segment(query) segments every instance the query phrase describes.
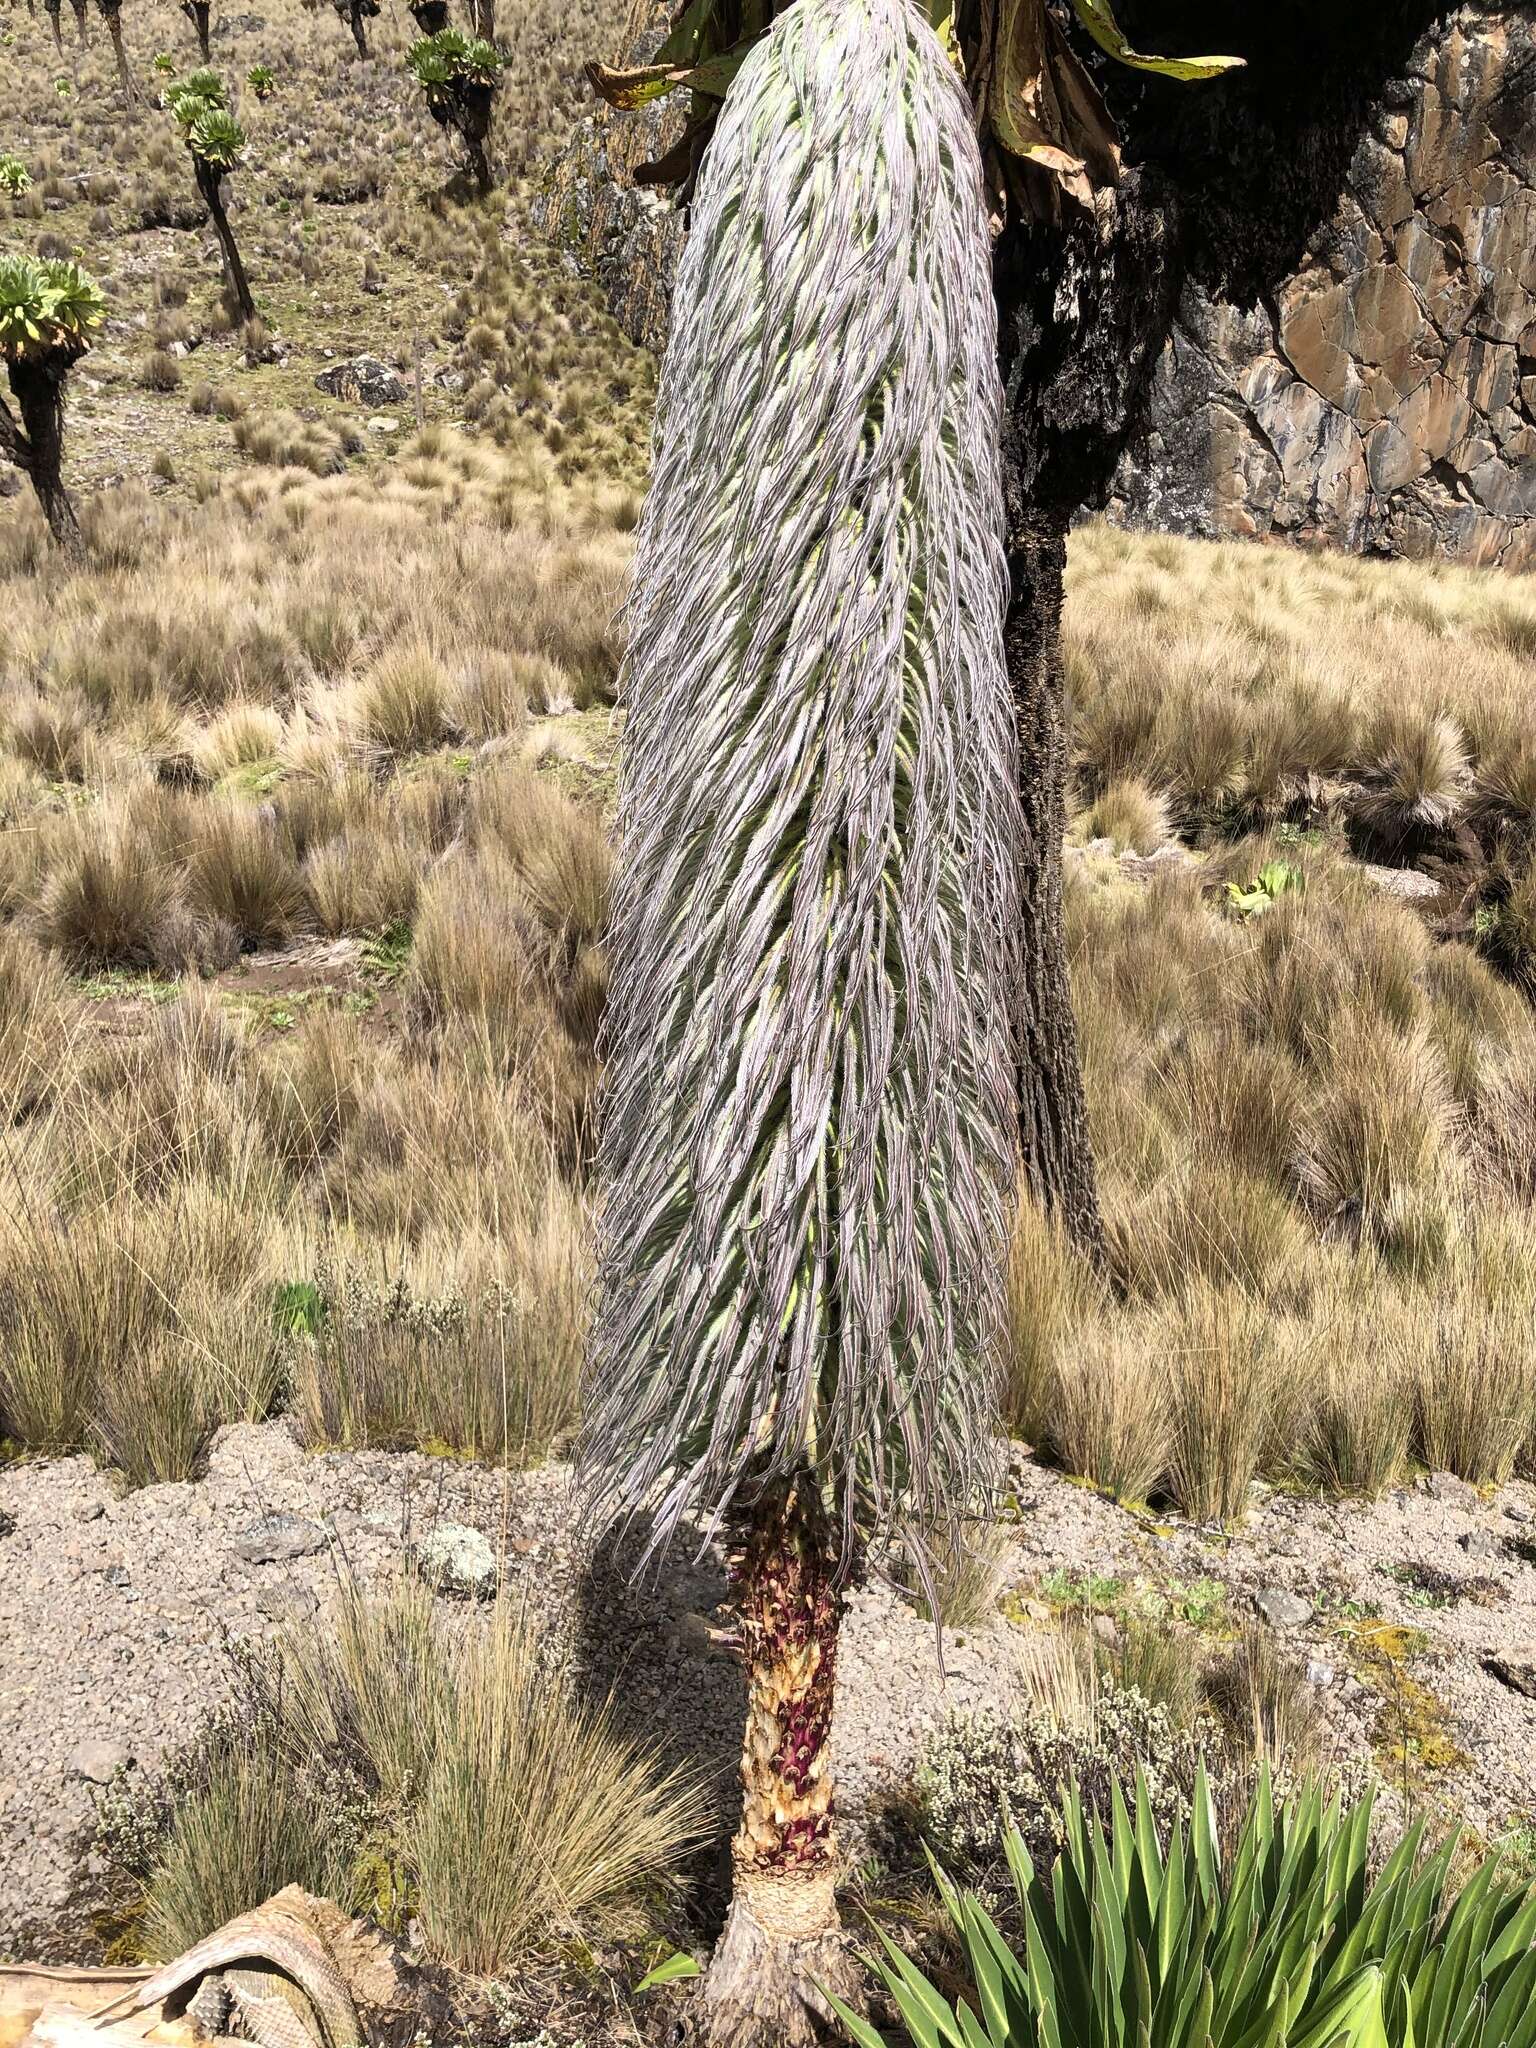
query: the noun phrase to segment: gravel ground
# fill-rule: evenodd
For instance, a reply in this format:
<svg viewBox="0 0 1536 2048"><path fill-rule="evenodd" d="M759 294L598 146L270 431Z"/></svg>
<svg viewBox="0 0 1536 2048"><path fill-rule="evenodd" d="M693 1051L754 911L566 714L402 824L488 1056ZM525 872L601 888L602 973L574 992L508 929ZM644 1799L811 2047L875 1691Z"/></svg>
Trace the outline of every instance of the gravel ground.
<svg viewBox="0 0 1536 2048"><path fill-rule="evenodd" d="M632 1589L614 1560L588 1558L568 1472L561 1466L509 1476L422 1456L304 1454L282 1422L221 1431L203 1480L120 1496L84 1457L0 1467L0 1957L91 1960L90 1908L102 1875L89 1858L93 1790L120 1767L145 1771L190 1734L226 1684L225 1640L258 1638L319 1607L344 1571L367 1583L397 1570L408 1547L445 1522L475 1527L539 1602L575 1619L592 1684L615 1692L633 1725L719 1770L725 1831L743 1695L734 1662L711 1637L725 1593L718 1557L672 1568L660 1589ZM883 1790L908 1774L923 1732L952 1709L1008 1699L1035 1625L1048 1625L1049 1574L1094 1572L1134 1588L1222 1581L1228 1614L1267 1605L1321 1694L1342 1747L1365 1748L1382 1715L1379 1694L1358 1654L1362 1617L1379 1617L1424 1632L1409 1668L1444 1711L1446 1734L1466 1759L1437 1777L1431 1791L1485 1835L1536 1815L1536 1703L1485 1668L1488 1655L1536 1661L1536 1490L1517 1483L1490 1500L1443 1474L1369 1504L1338 1506L1269 1494L1237 1537L1148 1522L1025 1460L1014 1474L1020 1514L1008 1574L1017 1616L947 1638L941 1678L933 1629L882 1582L855 1591L845 1632L834 1749L851 1833Z"/></svg>

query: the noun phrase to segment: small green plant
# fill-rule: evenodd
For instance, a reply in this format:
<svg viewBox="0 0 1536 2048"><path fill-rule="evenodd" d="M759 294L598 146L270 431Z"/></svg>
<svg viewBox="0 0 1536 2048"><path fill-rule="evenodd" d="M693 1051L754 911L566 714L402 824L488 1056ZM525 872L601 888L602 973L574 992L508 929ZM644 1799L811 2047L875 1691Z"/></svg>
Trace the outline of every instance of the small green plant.
<svg viewBox="0 0 1536 2048"><path fill-rule="evenodd" d="M54 90L60 98L67 98L73 96L73 84L68 78L60 77L54 80Z"/></svg>
<svg viewBox="0 0 1536 2048"><path fill-rule="evenodd" d="M276 78L271 68L264 64L259 63L252 66L246 74L246 83L258 101L265 101L273 95L276 89Z"/></svg>
<svg viewBox="0 0 1536 2048"><path fill-rule="evenodd" d="M1282 860L1273 860L1266 863L1248 884L1227 883L1226 898L1230 907L1241 916L1252 917L1263 913L1284 895L1305 889L1305 878L1301 870Z"/></svg>
<svg viewBox="0 0 1536 2048"><path fill-rule="evenodd" d="M406 64L425 94L429 114L440 127L452 127L461 139L467 166L481 194L491 190L491 170L487 150L494 92L499 82L503 61L493 44L479 38L467 38L456 29L448 28L417 40L407 52Z"/></svg>
<svg viewBox="0 0 1536 2048"><path fill-rule="evenodd" d="M13 152L0 153L0 191L14 197L23 195L29 190L32 182L30 174L23 160Z"/></svg>
<svg viewBox="0 0 1536 2048"><path fill-rule="evenodd" d="M398 981L409 964L413 945L413 931L409 922L399 919L364 937L359 948L363 971L374 980L391 983Z"/></svg>
<svg viewBox="0 0 1536 2048"><path fill-rule="evenodd" d="M1162 1846L1145 1778L1138 1776L1130 1804L1115 1790L1107 1816L1092 1817L1074 1785L1064 1796L1064 1847L1055 1873L1038 1871L1016 1831L1007 1850L1023 1938L1011 1944L976 1897L937 1873L941 1896L958 1942L966 1991L952 2000L890 1939L870 1962L915 2042L952 2048L1268 2048L1532 2048L1536 2041L1536 1894L1499 1883L1497 1860L1486 1861L1458 1894L1451 1889L1455 1841L1426 1859L1423 1824L1412 1827L1371 1883L1371 1799L1347 1809L1315 1790L1277 1806L1267 1773L1261 1773L1234 1856L1225 1859L1208 1780L1201 1769L1188 1815ZM874 2027L839 2003L837 2009L858 2048L886 2048Z"/></svg>
<svg viewBox="0 0 1536 2048"><path fill-rule="evenodd" d="M172 54L162 50L156 54L152 61L152 68L163 75L174 76L178 68L176 60Z"/></svg>
<svg viewBox="0 0 1536 2048"><path fill-rule="evenodd" d="M275 1291L273 1306L274 1319L281 1334L293 1336L317 1337L323 1327L327 1311L324 1295L315 1283L308 1281L280 1282Z"/></svg>

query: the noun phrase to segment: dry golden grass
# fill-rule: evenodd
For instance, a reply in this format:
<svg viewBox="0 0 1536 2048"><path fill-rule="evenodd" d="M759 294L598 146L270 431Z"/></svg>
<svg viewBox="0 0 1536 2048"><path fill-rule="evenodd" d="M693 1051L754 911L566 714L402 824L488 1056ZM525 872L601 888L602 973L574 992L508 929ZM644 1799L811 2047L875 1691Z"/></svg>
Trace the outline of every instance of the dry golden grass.
<svg viewBox="0 0 1536 2048"><path fill-rule="evenodd" d="M644 1919L704 1835L710 1815L701 1785L616 1732L606 1707L585 1696L567 1650L531 1612L505 1593L486 1615L449 1616L422 1582L407 1577L370 1593L345 1578L331 1613L293 1629L240 1671L237 1702L186 1764L164 1828L140 1876L148 1953L171 1956L293 1881L352 1905L407 1897L429 1956L487 1977L518 1964L536 1944Z"/></svg>
<svg viewBox="0 0 1536 2048"><path fill-rule="evenodd" d="M1288 819L1344 819L1385 856L1416 855L1470 821L1487 842L1501 825L1529 842L1535 784L1529 735L1536 726L1536 638L1523 582L1443 565L1386 565L1271 548L1131 536L1102 526L1077 535L1071 559L1065 645L1078 765L1086 796L1101 802L1131 779L1166 805L1186 833L1229 834Z"/></svg>

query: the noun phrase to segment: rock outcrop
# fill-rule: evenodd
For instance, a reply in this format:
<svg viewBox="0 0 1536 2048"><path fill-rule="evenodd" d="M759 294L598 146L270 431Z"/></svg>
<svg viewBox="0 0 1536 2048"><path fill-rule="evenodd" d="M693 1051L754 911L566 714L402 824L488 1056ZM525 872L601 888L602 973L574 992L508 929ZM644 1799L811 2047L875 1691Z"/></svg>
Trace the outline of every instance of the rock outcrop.
<svg viewBox="0 0 1536 2048"><path fill-rule="evenodd" d="M1277 289L1234 304L1191 282L1158 369L1147 428L1129 448L1116 477L1109 509L1124 518L1202 535L1278 535L1391 554L1536 568L1536 15L1520 0L1502 6L1485 1L1449 10L1416 47L1401 76L1388 83L1343 179L1336 210ZM668 201L631 185L635 165L662 153L679 131L681 107L668 99L635 116L590 115L556 170L544 200L545 227L598 281L630 336L653 349L664 341L679 228ZM648 56L668 10L656 0L632 0L628 48Z"/></svg>
<svg viewBox="0 0 1536 2048"><path fill-rule="evenodd" d="M681 133L685 95L675 93L633 114L616 115L596 102L555 165L535 208L536 224L597 282L614 316L635 343L660 353L670 317L672 280L682 237L681 219L667 194L634 183L636 168L663 155ZM665 0L631 0L625 31L612 53L638 65L649 60L662 39L671 11Z"/></svg>
<svg viewBox="0 0 1536 2048"><path fill-rule="evenodd" d="M1393 554L1536 567L1536 16L1517 7L1455 11L1416 49L1406 75L1388 88L1372 131L1358 145L1334 216L1271 300L1239 308L1188 286L1156 379L1149 429L1122 464L1113 505L1129 517L1205 535L1278 533Z"/></svg>

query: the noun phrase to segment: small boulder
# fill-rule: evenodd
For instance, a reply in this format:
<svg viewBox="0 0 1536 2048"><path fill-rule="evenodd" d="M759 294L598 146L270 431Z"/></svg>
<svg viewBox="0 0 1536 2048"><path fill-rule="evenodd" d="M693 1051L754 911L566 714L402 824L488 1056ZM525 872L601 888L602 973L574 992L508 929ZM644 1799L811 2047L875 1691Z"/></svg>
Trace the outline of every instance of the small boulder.
<svg viewBox="0 0 1536 2048"><path fill-rule="evenodd" d="M262 1517L234 1541L235 1554L249 1563L258 1564L287 1561L316 1553L324 1549L329 1541L329 1534L323 1526L292 1515L278 1513Z"/></svg>
<svg viewBox="0 0 1536 2048"><path fill-rule="evenodd" d="M478 1529L451 1522L443 1522L412 1546L416 1571L438 1591L469 1598L491 1598L496 1592L499 1576L498 1560L489 1541Z"/></svg>
<svg viewBox="0 0 1536 2048"><path fill-rule="evenodd" d="M1486 1668L1506 1685L1525 1696L1536 1700L1536 1639L1528 1639L1509 1646L1497 1653L1490 1653L1485 1660Z"/></svg>
<svg viewBox="0 0 1536 2048"><path fill-rule="evenodd" d="M383 434L396 432L399 428L399 418L386 415L375 415L368 418L365 424L369 432Z"/></svg>
<svg viewBox="0 0 1536 2048"><path fill-rule="evenodd" d="M1254 1594L1254 1607L1262 1619L1275 1630L1288 1630L1302 1626L1312 1618L1315 1610L1311 1603L1286 1589L1277 1587L1267 1587Z"/></svg>
<svg viewBox="0 0 1536 2048"><path fill-rule="evenodd" d="M68 1765L68 1774L73 1778L96 1784L107 1784L116 1774L132 1765L134 1758L130 1749L125 1743L102 1739L83 1742L72 1752Z"/></svg>
<svg viewBox="0 0 1536 2048"><path fill-rule="evenodd" d="M1494 1536L1485 1530L1474 1530L1464 1534L1458 1539L1459 1545L1468 1556L1475 1559L1489 1559L1499 1554L1500 1547Z"/></svg>
<svg viewBox="0 0 1536 2048"><path fill-rule="evenodd" d="M283 1582L258 1590L255 1601L256 1609L264 1618L277 1621L286 1621L306 1618L318 1610L319 1596L310 1588L297 1582Z"/></svg>
<svg viewBox="0 0 1536 2048"><path fill-rule="evenodd" d="M363 353L318 374L315 379L316 386L328 394L353 403L363 404L378 410L389 405L403 403L408 396L407 388L397 373L380 359Z"/></svg>
<svg viewBox="0 0 1536 2048"><path fill-rule="evenodd" d="M1478 1497L1475 1487L1465 1480L1450 1472L1441 1471L1432 1473L1423 1481L1425 1491L1437 1501L1470 1509L1478 1505Z"/></svg>

